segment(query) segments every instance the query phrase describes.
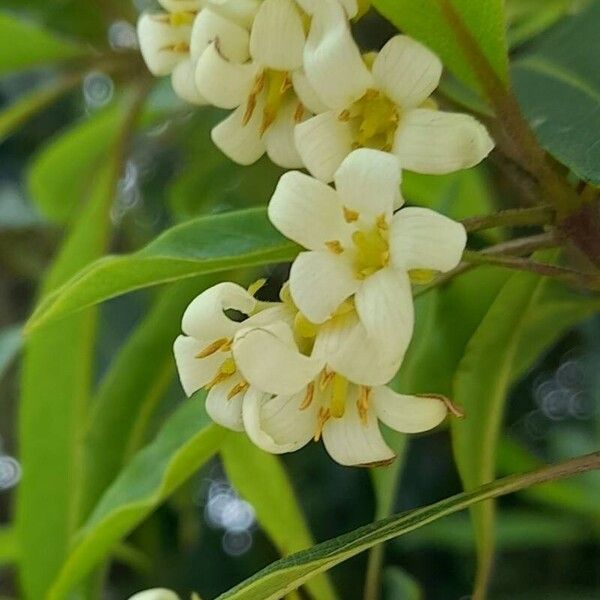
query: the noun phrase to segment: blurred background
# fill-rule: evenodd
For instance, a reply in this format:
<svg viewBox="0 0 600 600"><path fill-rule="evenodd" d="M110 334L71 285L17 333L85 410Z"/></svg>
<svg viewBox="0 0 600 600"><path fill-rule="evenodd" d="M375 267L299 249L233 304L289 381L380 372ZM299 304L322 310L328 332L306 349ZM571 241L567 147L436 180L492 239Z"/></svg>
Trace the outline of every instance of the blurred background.
<svg viewBox="0 0 600 600"><path fill-rule="evenodd" d="M78 63L67 75L56 67L34 68L0 78L0 111L4 111L33 90L50 90L55 96L38 111L7 129L0 112L0 525L10 521L13 497L21 476L17 435L21 326L31 312L41 280L60 243L67 223L80 201L94 164L115 134L116 115L135 87L153 86L143 110L142 125L134 137L112 206L112 252L132 252L169 226L198 215L266 204L281 171L264 159L248 169L231 163L210 143L209 130L223 115L216 109L187 107L172 94L168 81L151 80L136 50L135 15L153 3L143 1L1 0L0 9L25 18L94 49L93 59ZM142 588L159 585L187 593L194 588L210 599L279 557L255 520L254 510L229 483L219 460L213 460L133 533L115 555L102 598L119 600ZM498 546L491 597L497 600L600 600L600 476L596 473L522 492L501 501L497 524ZM600 317L595 314L559 335L546 352L520 372L510 394L497 470L500 476L597 450L600 421ZM468 599L475 563L473 536L468 514L461 513L387 543L384 574L385 599ZM320 445L314 444L284 459L298 497L317 540L327 539L371 521L376 510L370 472L334 465ZM513 205L514 195L503 177L502 165L493 162L464 174L437 178L435 183L422 176L408 176L404 192L409 203L435 206L457 218ZM453 463L448 431L410 438L394 505L395 512L415 508L459 492L462 488ZM432 350L410 375L411 391L447 392L460 352L476 325L466 315L485 310L485 299L478 298L479 309L470 304L481 283L468 274L443 291L451 324L439 332L436 346L455 345L455 354L441 361ZM586 2L508 1L513 60L531 53L568 20L587 9ZM157 296L155 290L125 296L102 305L95 376L97 383ZM361 599L367 559L363 554L333 570L333 579L344 600ZM364 48L378 48L395 30L372 12L355 27ZM173 375L152 412L149 436L184 397ZM0 559L0 597L18 598L13 564L17 555L5 544ZM243 283L264 275L270 278L264 297L274 297L285 276L285 266L266 271L234 274ZM506 274L488 267L483 295L492 298ZM61 147L79 148L86 159L67 164L61 161ZM439 101L454 105L457 82L448 79ZM410 380L401 372L397 381L401 389ZM425 296L418 308L421 314L428 309ZM503 231L485 234L500 239Z"/></svg>

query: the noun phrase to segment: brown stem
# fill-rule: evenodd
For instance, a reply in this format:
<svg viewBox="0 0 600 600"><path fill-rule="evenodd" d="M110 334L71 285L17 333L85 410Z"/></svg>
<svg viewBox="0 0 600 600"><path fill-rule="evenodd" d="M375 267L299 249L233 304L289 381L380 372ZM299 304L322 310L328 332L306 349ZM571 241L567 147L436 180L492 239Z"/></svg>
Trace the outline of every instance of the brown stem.
<svg viewBox="0 0 600 600"><path fill-rule="evenodd" d="M549 206L538 206L530 208L504 210L493 214L475 216L462 220L462 222L468 232L474 232L497 227L510 226L544 225L551 223L554 217L554 210Z"/></svg>

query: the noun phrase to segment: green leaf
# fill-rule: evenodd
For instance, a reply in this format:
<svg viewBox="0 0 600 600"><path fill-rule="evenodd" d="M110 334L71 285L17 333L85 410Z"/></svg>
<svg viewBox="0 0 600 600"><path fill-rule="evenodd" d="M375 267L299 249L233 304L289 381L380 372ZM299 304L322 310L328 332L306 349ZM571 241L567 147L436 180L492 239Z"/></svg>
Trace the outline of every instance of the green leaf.
<svg viewBox="0 0 600 600"><path fill-rule="evenodd" d="M96 565L107 557L113 547L139 524L161 503L191 476L217 452L226 432L212 423L204 410L204 394L199 394L185 402L166 422L154 441L136 455L106 492L78 535L76 542L53 584L46 600L64 600L71 589Z"/></svg>
<svg viewBox="0 0 600 600"><path fill-rule="evenodd" d="M226 474L237 491L250 502L255 510L258 521L283 556L314 546L314 541L306 523L300 507L297 502L292 486L279 457L267 453L259 449L244 435L230 434L222 447L221 454ZM327 577L319 577L307 583L307 589L316 600L333 600L336 595Z"/></svg>
<svg viewBox="0 0 600 600"><path fill-rule="evenodd" d="M597 33L600 22L600 4L594 2L586 10L574 17L565 20L539 38L528 53L515 62L512 72L515 90L524 113L543 146L558 160L571 169L579 178L600 185L600 113L597 109L600 98L600 71L597 67L596 57L600 54L600 39Z"/></svg>
<svg viewBox="0 0 600 600"><path fill-rule="evenodd" d="M319 544L310 549L277 561L229 591L219 596L217 600L277 600L290 591L297 588L312 577L376 545L404 534L482 501L515 492L535 484L544 482L576 472L600 468L600 453L596 453L531 473L505 478L486 485L472 491L459 494L422 508L397 515L359 528L351 532Z"/></svg>
<svg viewBox="0 0 600 600"><path fill-rule="evenodd" d="M72 126L52 139L34 158L28 169L28 187L32 198L42 214L53 221L66 222L76 210L90 183L99 164L105 158L110 147L115 141L120 128L122 116L118 104L112 106Z"/></svg>
<svg viewBox="0 0 600 600"><path fill-rule="evenodd" d="M438 54L444 64L454 75L472 88L479 89L476 77L461 48L452 29L443 14L439 0L373 0L373 6L402 31L412 36L425 44ZM465 24L479 45L495 71L505 82L508 78L508 64L503 7L503 0L450 0Z"/></svg>
<svg viewBox="0 0 600 600"><path fill-rule="evenodd" d="M107 257L96 262L74 277L51 297L47 298L34 313L28 326L32 330L49 321L122 294L142 288L204 274L223 272L235 268L262 265L292 260L298 251L297 246L282 237L269 222L264 208L260 208L202 217L179 225L165 232L140 251L130 255Z"/></svg>
<svg viewBox="0 0 600 600"><path fill-rule="evenodd" d="M54 35L32 23L20 20L6 13L0 13L0 74L4 74L81 56L87 54L87 50L83 47Z"/></svg>
<svg viewBox="0 0 600 600"><path fill-rule="evenodd" d="M94 350L95 311L87 311L36 332L27 339L22 373L20 409L20 456L24 472L17 494L17 523L22 550L21 579L26 598L42 598L68 550L71 535L77 525L80 472L78 444L85 416L91 380L91 367ZM109 208L115 183L114 164L99 171L91 191L91 196L65 242L46 279L43 292L49 293L89 262L102 254L106 245L109 226ZM48 540L52 540L52 552L48 552Z"/></svg>
<svg viewBox="0 0 600 600"><path fill-rule="evenodd" d="M22 327L19 325L14 325L0 330L0 380L19 352L21 348L23 340L22 337Z"/></svg>
<svg viewBox="0 0 600 600"><path fill-rule="evenodd" d="M388 600L423 600L424 596L417 581L402 569L395 567L390 567L385 570L383 579L384 591L384 597Z"/></svg>
<svg viewBox="0 0 600 600"><path fill-rule="evenodd" d="M19 558L19 553L18 538L14 527L2 527L0 530L0 567L17 563Z"/></svg>
<svg viewBox="0 0 600 600"><path fill-rule="evenodd" d="M173 341L180 332L181 317L186 307L195 296L216 281L205 277L182 282L164 291L118 353L104 377L94 398L84 441L84 457L85 463L82 508L83 514L87 516L102 494L131 456L144 442L149 419L174 375Z"/></svg>

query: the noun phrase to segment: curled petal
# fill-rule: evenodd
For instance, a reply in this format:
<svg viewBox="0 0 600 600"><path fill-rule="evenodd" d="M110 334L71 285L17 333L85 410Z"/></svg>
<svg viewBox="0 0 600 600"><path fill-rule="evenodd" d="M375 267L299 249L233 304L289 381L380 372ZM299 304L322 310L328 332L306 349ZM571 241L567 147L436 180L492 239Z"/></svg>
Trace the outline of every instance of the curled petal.
<svg viewBox="0 0 600 600"><path fill-rule="evenodd" d="M306 109L312 113L317 114L328 111L329 110L325 104L321 101L313 87L312 87L305 74L302 70L297 70L292 73L292 79L295 92L301 102Z"/></svg>
<svg viewBox="0 0 600 600"><path fill-rule="evenodd" d="M298 350L294 341L292 332L288 325L280 323L274 325L259 327L252 327L243 329L236 335L233 346L233 353L238 369L251 386L265 393L274 394L292 395L298 392L314 379L324 366L323 361L302 355Z"/></svg>
<svg viewBox="0 0 600 600"><path fill-rule="evenodd" d="M343 244L348 242L350 234L349 229L343 218L343 208L338 196L332 188L317 180L299 172L288 172L281 177L268 207L269 218L273 224L283 235L309 249L324 250L328 241L338 240Z"/></svg>
<svg viewBox="0 0 600 600"><path fill-rule="evenodd" d="M250 50L253 60L260 64L279 71L291 71L301 68L305 38L302 20L299 12L293 0L264 0L256 15L252 28L250 42Z"/></svg>
<svg viewBox="0 0 600 600"><path fill-rule="evenodd" d="M259 8L261 4L261 0L206 0L206 6L217 12L226 18L248 29L250 29Z"/></svg>
<svg viewBox="0 0 600 600"><path fill-rule="evenodd" d="M220 150L228 157L235 162L242 165L250 165L257 161L264 153L266 148L264 139L260 136L260 130L262 119L262 105L260 96L256 107L249 121L245 123L246 106L242 105L215 127L211 130L211 139Z"/></svg>
<svg viewBox="0 0 600 600"><path fill-rule="evenodd" d="M392 429L404 433L417 433L429 430L440 424L445 418L447 414L447 407L442 400L434 396L416 396L399 394L384 385L372 390L372 399L378 418Z"/></svg>
<svg viewBox="0 0 600 600"><path fill-rule="evenodd" d="M370 404L366 416L366 420L361 419L356 402L358 396L355 389L353 394L349 394L343 417L339 418L331 418L325 423L322 434L325 447L332 458L340 464L348 466L370 466L388 463L394 459L395 454L387 445L382 437L374 407Z"/></svg>
<svg viewBox="0 0 600 600"><path fill-rule="evenodd" d="M415 108L425 101L438 86L442 71L442 64L438 57L422 44L405 35L398 35L388 41L376 57L373 66L373 76L380 89L397 104L404 109Z"/></svg>
<svg viewBox="0 0 600 600"><path fill-rule="evenodd" d="M333 181L334 174L344 159L352 150L353 139L352 132L348 123L339 120L336 112L331 111L319 114L297 125L295 129L295 138L298 151L305 165L313 176L325 182Z"/></svg>
<svg viewBox="0 0 600 600"><path fill-rule="evenodd" d="M186 395L190 396L210 382L214 377L225 357L221 354L217 353L203 359L198 359L197 355L211 342L207 341L198 340L194 338L185 336L178 336L174 344L174 352L179 378Z"/></svg>
<svg viewBox="0 0 600 600"><path fill-rule="evenodd" d="M186 334L200 340L213 340L225 337L232 337L241 324L232 320L223 312L232 308L244 314L251 314L256 304L256 300L242 286L229 282L223 282L204 291L190 303L183 316L182 323L182 330Z"/></svg>
<svg viewBox="0 0 600 600"><path fill-rule="evenodd" d="M194 73L194 63L189 57L177 64L173 70L171 77L171 81L174 92L185 101L200 106L208 103L200 94L195 84Z"/></svg>
<svg viewBox="0 0 600 600"><path fill-rule="evenodd" d="M390 154L376 150L363 148L354 151L346 157L336 172L334 178L336 189L345 207L357 211L363 217L372 221L383 214L389 220L395 207L400 203L401 168L397 158Z"/></svg>
<svg viewBox="0 0 600 600"><path fill-rule="evenodd" d="M207 413L214 422L228 429L235 431L243 431L244 427L242 417L242 404L245 393L245 390L230 397L235 388L242 383L241 377L236 373L226 380L211 388L206 399L206 409Z"/></svg>
<svg viewBox="0 0 600 600"><path fill-rule="evenodd" d="M278 396L272 397L251 388L245 396L243 404L243 420L246 432L250 438L257 446L270 453L278 454L296 451L308 443L314 434L316 422L316 405L314 404L303 410L299 410L304 397L304 391L298 394L290 396Z"/></svg>
<svg viewBox="0 0 600 600"><path fill-rule="evenodd" d="M407 271L413 269L425 269L446 272L456 267L459 263L466 244L467 235L463 225L447 217L429 209L418 207L408 207L401 210L393 217L390 230L391 263L395 268Z"/></svg>
<svg viewBox="0 0 600 600"><path fill-rule="evenodd" d="M245 28L224 17L210 8L206 8L195 18L191 34L190 47L190 53L193 60L198 60L204 51L213 43L217 45L220 54L228 60L238 63L245 63L249 58L249 33Z"/></svg>
<svg viewBox="0 0 600 600"><path fill-rule="evenodd" d="M275 120L270 126L264 134L264 139L267 153L272 162L279 166L289 169L303 167L303 162L296 148L294 137L294 128L296 124L295 115L298 105L298 101L288 101L280 109Z"/></svg>
<svg viewBox="0 0 600 600"><path fill-rule="evenodd" d="M294 262L291 269L289 282L291 295L297 307L311 322L319 324L330 318L344 301L357 291L361 283L356 277L351 263L343 256L327 251L311 251L301 253Z"/></svg>
<svg viewBox="0 0 600 600"><path fill-rule="evenodd" d="M486 157L493 148L494 144L485 127L470 115L451 113L428 109L413 109L403 115L395 136L393 151L399 158L404 169L427 174L444 174L474 166Z"/></svg>

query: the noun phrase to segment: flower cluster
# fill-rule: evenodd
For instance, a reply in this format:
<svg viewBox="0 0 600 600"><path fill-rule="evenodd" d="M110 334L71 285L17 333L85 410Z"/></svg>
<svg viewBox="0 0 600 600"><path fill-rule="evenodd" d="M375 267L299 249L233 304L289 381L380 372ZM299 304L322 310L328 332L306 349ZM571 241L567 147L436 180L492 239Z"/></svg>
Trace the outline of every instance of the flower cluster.
<svg viewBox="0 0 600 600"><path fill-rule="evenodd" d="M402 207L401 169L431 174L443 174L478 164L494 146L485 128L471 116L440 111L431 96L438 85L443 67L437 57L420 43L404 35L393 36L378 53L361 53L352 36L349 23L365 6L355 0L160 0L166 12L141 16L138 28L141 50L152 73L171 76L173 87L180 96L197 104L209 104L233 111L212 130L212 140L228 157L241 164L252 164L266 152L272 161L288 169L306 168L310 175L294 170L282 176L267 209L271 222L282 234L305 248L294 261L278 302L257 301L255 287L247 290L234 283L224 282L202 293L187 308L174 350L181 382L188 396L203 388L207 390L206 409L214 421L231 430L244 431L258 447L274 453L290 452L321 438L330 456L343 465L385 464L395 457L380 433L379 421L400 432L421 432L437 426L446 416L449 404L439 396L412 396L395 393L388 385L399 369L412 336L414 316L411 282L422 284L458 265L467 240L464 226L426 208Z"/></svg>

